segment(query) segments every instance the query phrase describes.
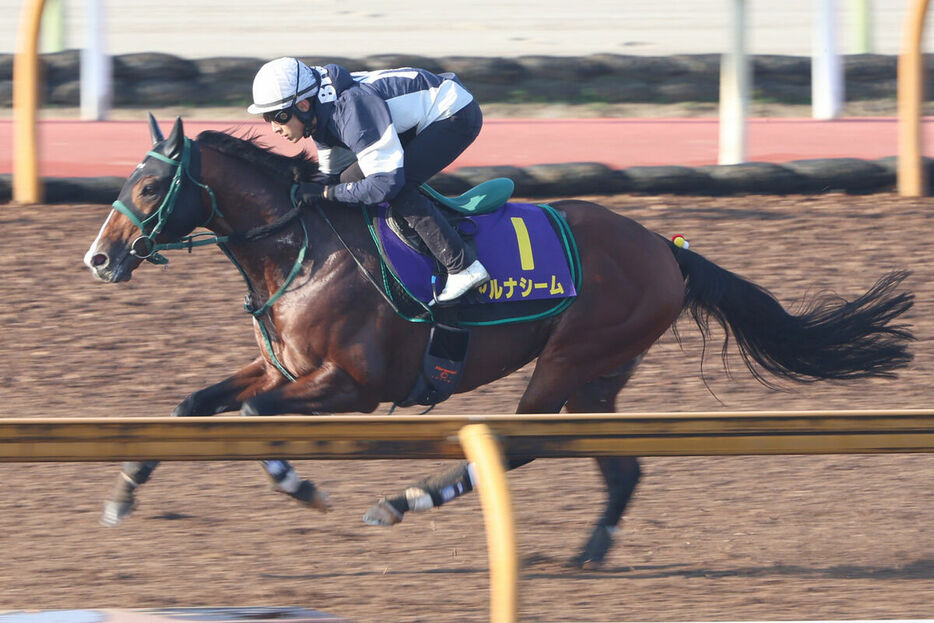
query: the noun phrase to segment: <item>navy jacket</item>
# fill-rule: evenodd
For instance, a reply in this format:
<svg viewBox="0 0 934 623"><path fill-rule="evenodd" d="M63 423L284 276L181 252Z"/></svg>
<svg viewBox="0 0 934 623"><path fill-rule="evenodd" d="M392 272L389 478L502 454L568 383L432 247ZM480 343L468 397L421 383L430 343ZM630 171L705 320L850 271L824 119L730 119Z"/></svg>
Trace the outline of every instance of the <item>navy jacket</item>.
<svg viewBox="0 0 934 623"><path fill-rule="evenodd" d="M312 101L315 123L311 136L318 149L321 172L327 174L339 173L356 159L366 178L359 182L338 184L334 187L335 198L340 202L374 204L392 199L404 186L404 152L398 135L413 129L418 133L434 122L450 117L474 99L452 74L436 75L423 69L407 68L351 73L339 65L329 64L313 68L320 73L321 87Z"/></svg>

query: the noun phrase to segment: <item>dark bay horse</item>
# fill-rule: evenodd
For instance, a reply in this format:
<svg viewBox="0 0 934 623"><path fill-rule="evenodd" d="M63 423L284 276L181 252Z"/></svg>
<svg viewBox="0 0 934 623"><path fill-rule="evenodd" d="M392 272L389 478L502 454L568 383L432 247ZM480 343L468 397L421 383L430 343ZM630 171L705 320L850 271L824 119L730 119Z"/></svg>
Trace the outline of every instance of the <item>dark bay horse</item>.
<svg viewBox="0 0 934 623"><path fill-rule="evenodd" d="M236 410L248 415L372 412L381 403L403 401L418 377L430 327L404 320L365 276L379 272L379 259L359 209L327 202L314 206L297 206L290 195L294 183L315 173L316 163L304 153L292 158L277 155L251 141L212 131L187 140L179 118L167 140L151 117L153 147L127 181L84 260L98 280L126 282L145 258L159 263L161 249L217 242L247 281L260 356L230 377L189 395L174 409L174 416L206 416ZM913 295L898 288L905 272L889 273L853 302L829 297L812 301L800 315L790 314L765 290L596 203L568 199L551 204L568 222L579 247L582 278L575 301L557 316L522 323L474 327L458 392L466 392L509 374L537 358L535 370L518 404L517 413L614 412L615 400L649 347L687 311L706 335L711 318L732 335L750 372L766 384L772 378L803 382L891 375L910 361L911 332L894 322L913 305ZM599 564L611 545L611 537L640 476L636 457L596 458L609 492L606 506L585 546L571 561L578 565ZM425 479L392 498L380 500L364 517L369 524L393 525L406 513L438 506L473 489L472 468L464 462L444 473ZM101 521L114 526L135 507L134 490L149 478L157 462L126 463ZM299 477L285 460L264 462L276 488L321 511L329 508L325 494ZM199 225L214 233L209 239L187 237ZM510 470L532 459L510 458Z"/></svg>

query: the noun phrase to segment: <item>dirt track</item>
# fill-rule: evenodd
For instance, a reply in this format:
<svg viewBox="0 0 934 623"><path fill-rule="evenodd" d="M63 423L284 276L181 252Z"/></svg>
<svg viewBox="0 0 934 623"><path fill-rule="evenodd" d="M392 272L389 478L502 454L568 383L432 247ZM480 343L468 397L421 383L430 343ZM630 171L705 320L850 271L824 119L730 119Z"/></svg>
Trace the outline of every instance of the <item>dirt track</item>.
<svg viewBox="0 0 934 623"><path fill-rule="evenodd" d="M521 618L526 621L628 621L922 618L934 616L934 491L930 486L934 457L923 455L809 457L645 458L644 478L605 568L591 572L567 571L560 564L578 548L603 502L596 468L588 459L535 462L511 475L523 562ZM22 608L302 605L363 621L488 621L487 555L479 502L475 495L387 530L363 526L359 517L380 494L389 493L438 468L428 461L306 462L298 466L332 494L338 508L327 517L304 510L271 492L259 467L252 463L165 463L140 493L141 507L124 525L111 531L96 525L101 502L118 470L113 464L9 464L0 467L0 610ZM7 417L167 415L184 395L225 376L254 356L256 350L242 306L243 284L217 249L174 255L167 271L145 265L126 286L98 285L80 261L107 212L103 206L0 207L0 293L0 390ZM830 288L851 299L890 269L913 269L906 286L919 296L909 320L918 334L915 363L896 380L799 387L790 393L770 392L751 379L734 356L732 381L725 376L713 348L704 367L713 396L701 381L701 346L694 326L682 321L683 352L669 332L652 351L618 403L618 411L932 407L934 361L934 291L933 202L885 195L857 197L831 194L819 197L634 197L596 198L664 234L685 233L696 251L768 288L790 307L806 293ZM512 411L529 370L523 370L499 383L443 404L439 414Z"/></svg>

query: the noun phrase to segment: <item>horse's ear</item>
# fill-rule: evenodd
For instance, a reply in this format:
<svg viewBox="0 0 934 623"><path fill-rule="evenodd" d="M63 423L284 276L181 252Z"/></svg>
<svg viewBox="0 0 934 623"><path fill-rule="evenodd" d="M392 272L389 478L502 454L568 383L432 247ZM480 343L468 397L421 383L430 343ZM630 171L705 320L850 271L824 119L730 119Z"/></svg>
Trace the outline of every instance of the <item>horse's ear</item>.
<svg viewBox="0 0 934 623"><path fill-rule="evenodd" d="M172 130L166 142L166 148L163 150L166 156L173 159L179 159L182 155L185 139L182 121L181 117L177 117Z"/></svg>
<svg viewBox="0 0 934 623"><path fill-rule="evenodd" d="M153 114L150 112L148 113L149 125L150 131L154 146L158 143L164 140L164 137Z"/></svg>

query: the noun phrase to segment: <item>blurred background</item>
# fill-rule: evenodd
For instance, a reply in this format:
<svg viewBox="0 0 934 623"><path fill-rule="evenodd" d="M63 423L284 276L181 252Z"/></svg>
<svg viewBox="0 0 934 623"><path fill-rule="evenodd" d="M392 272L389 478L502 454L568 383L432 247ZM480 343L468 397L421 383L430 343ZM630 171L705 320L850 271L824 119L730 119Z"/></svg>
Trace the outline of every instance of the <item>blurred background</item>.
<svg viewBox="0 0 934 623"><path fill-rule="evenodd" d="M553 138L551 146L537 145L525 160L515 153L515 144L534 144L527 138L504 137L502 146L492 147L492 122L468 156L483 154L483 159L463 166L593 161L615 166L732 164L749 161L784 162L798 158L839 157L882 158L896 155L897 61L916 0L789 0L781 3L746 0L625 1L607 0L499 2L479 0L454 7L418 0L392 4L370 0L343 2L272 2L46 0L39 45L39 118L46 120L144 120L144 111L152 110L160 118L254 121L244 114L254 73L265 60L293 54L311 65L336 62L356 71L413 65L458 74L480 101L487 119L661 119L708 118L707 126L626 127L607 125L585 140L579 126L567 126L567 137L557 137L555 126L538 134ZM13 86L13 60L24 1L0 0L5 18L0 26L0 141L11 133ZM83 134L64 147L65 131L60 128L52 138L43 129L42 175L85 176L91 163L104 164L102 155L78 154L89 142ZM836 121L872 117L877 125L775 127L756 125L754 120L779 118ZM112 168L95 167L97 174L121 174L136 155L131 149L106 161ZM730 72L732 55L741 49L750 70L745 85ZM603 137L607 152L567 153L567 144L598 144ZM61 161L69 154L85 168L54 168L49 153ZM113 146L116 129L72 128L70 132L107 133ZM0 175L13 169L0 154ZM924 81L934 80L934 63L929 62ZM928 31L921 49L930 49L934 33ZM934 115L934 104L923 103L922 114ZM738 24L742 24L743 45L737 43Z"/></svg>
<svg viewBox="0 0 934 623"><path fill-rule="evenodd" d="M529 54L580 55L599 53L650 55L721 53L727 48L728 19L732 2L725 0L656 1L652 0L543 0L512 2L476 0L455 6L422 0L390 3L377 0L295 2L279 0L242 1L137 0L133 2L105 1L107 47L111 54L160 51L187 58L219 56L250 56L269 58L286 55L328 55L355 57L386 53L427 55L514 56ZM751 54L809 55L812 51L812 28L819 3L815 0L785 0L781 2L746 1L748 49ZM897 54L908 0L837 0L842 53L867 52ZM61 37L64 48L82 48L86 0L47 0L48 7L60 4L64 20ZM0 53L14 52L20 0L0 0ZM865 13L871 25L870 50L862 49L855 34Z"/></svg>
<svg viewBox="0 0 934 623"><path fill-rule="evenodd" d="M720 369L719 336L707 347L685 319L683 341L668 334L652 349L616 407L620 411L929 408L934 367L934 247L919 243L934 226L930 200L877 191L894 184L896 61L911 0L836 0L837 52L844 55L846 119L811 120L813 42L822 0L746 0L746 36L754 76L748 159L764 166L715 176L721 55L729 50L731 12L741 0L566 0L437 2L229 0L47 0L48 18L42 29L39 141L47 204L8 206L12 148L0 149L1 342L0 386L7 417L167 416L187 393L219 380L258 354L243 306L243 281L219 251L174 255L169 271L147 266L119 288L95 283L81 262L127 175L151 145L144 115L151 109L163 123L184 114L187 134L251 123L245 110L253 74L263 60L289 54L315 61L346 60L351 70L391 66L409 56L462 75L483 105L487 122L480 138L461 159L464 182L506 174L545 197L589 197L663 235L686 234L693 249L764 286L792 308L807 293L835 291L851 299L889 269L914 270L906 284L919 301L908 319L918 338L915 363L899 377L853 385L817 384L786 392L769 392L743 373L731 377ZM730 621L929 617L934 596L934 539L922 535L934 525L933 454L908 456L655 457L643 461L644 478L605 570L572 575L562 566L590 529L605 490L590 460L539 461L512 474L523 559L523 620ZM305 604L361 622L472 623L488 620L488 563L477 496L387 530L365 529L359 517L375 500L438 468L423 461L306 461L298 466L340 502L326 519L277 498L255 464L167 464L147 486L137 515L117 532L96 527L102 501L118 472L114 464L20 464L4 467L0 499L0 607L23 609ZM88 5L103 8L100 48L113 59L113 106L108 121L79 121L79 49L88 46ZM436 413L504 413L512 411L532 373L529 366L494 384L450 399ZM0 144L12 146L12 59L23 0L0 0ZM765 171L789 186L766 193ZM106 105L94 101L87 117L105 117ZM932 50L932 27L923 48Z"/></svg>

